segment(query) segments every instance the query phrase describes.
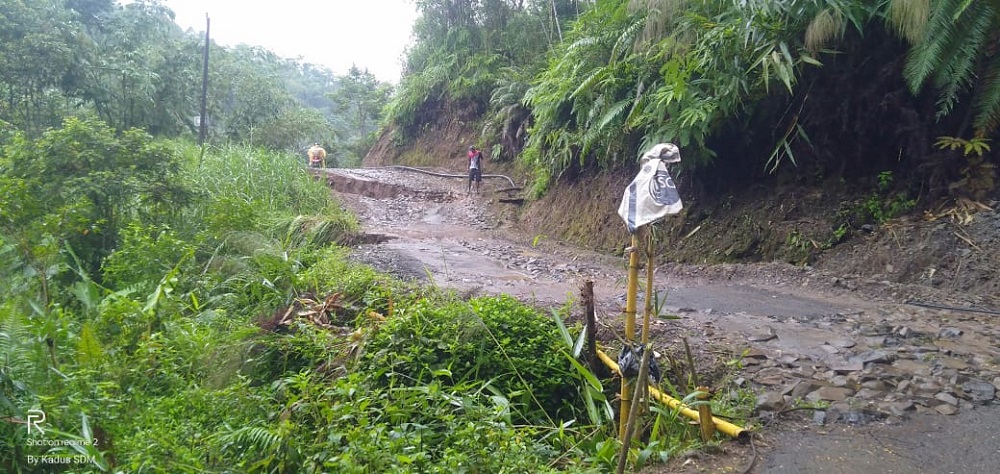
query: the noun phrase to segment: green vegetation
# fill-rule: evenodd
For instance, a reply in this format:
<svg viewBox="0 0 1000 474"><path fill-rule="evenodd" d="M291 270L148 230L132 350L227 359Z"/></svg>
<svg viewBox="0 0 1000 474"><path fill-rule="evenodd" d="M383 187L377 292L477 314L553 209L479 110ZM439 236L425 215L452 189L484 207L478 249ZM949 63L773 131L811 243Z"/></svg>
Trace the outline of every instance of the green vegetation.
<svg viewBox="0 0 1000 474"><path fill-rule="evenodd" d="M15 131L0 152L0 254L4 278L0 282L0 470L6 472L454 472L599 472L613 465L618 447L611 405L603 383L578 361L583 336L577 328L566 328L559 314L548 315L506 296L462 300L438 289L415 287L351 262L341 243L357 232L357 224L292 155L240 147L202 150L184 142L159 140L134 128L118 134L100 120L71 118L34 139ZM656 408L645 431L650 442L639 442L628 457L637 466L699 444L686 423L666 422L678 414ZM40 410L45 413L44 434L29 431L27 422ZM73 460L56 467L39 460ZM720 408L734 403L719 397Z"/></svg>
<svg viewBox="0 0 1000 474"><path fill-rule="evenodd" d="M823 248L830 248L842 242L849 236L853 229L866 228L870 231L876 226L882 226L891 220L902 216L915 208L917 201L907 189L894 186L895 177L893 171L881 171L869 182L874 181L871 186L875 188L863 195L858 199L843 202L833 222L836 226L823 244Z"/></svg>
<svg viewBox="0 0 1000 474"><path fill-rule="evenodd" d="M517 160L533 173L532 197L544 194L551 179L628 165L649 145L669 140L683 148L684 166L705 178L743 182L798 165L795 174L853 178L890 169L901 187L928 187L932 196L974 193L964 187L991 184L992 168L963 166L961 157L934 152L925 137L943 135L982 140L1000 133L1000 64L995 60L1000 28L1000 5L990 1L913 1L807 0L703 2L668 0L633 0L486 2L425 0L417 3L422 14L405 78L388 111L388 121L404 144L443 112L474 124L482 142L494 144L493 159ZM875 219L911 206L892 205Z"/></svg>
<svg viewBox="0 0 1000 474"><path fill-rule="evenodd" d="M893 181L893 175L891 171L883 171L877 175L877 188L876 192L869 196L863 203L864 212L876 223L882 225L892 218L897 217L912 209L916 205L916 200L907 198L906 193L900 193L893 195L889 194Z"/></svg>
<svg viewBox="0 0 1000 474"><path fill-rule="evenodd" d="M968 140L952 137L938 137L935 147L944 150L961 150L967 164L961 168L961 179L952 185L954 189L974 199L982 199L996 187L995 178L997 165L988 161L986 155L991 149L988 138L975 138Z"/></svg>

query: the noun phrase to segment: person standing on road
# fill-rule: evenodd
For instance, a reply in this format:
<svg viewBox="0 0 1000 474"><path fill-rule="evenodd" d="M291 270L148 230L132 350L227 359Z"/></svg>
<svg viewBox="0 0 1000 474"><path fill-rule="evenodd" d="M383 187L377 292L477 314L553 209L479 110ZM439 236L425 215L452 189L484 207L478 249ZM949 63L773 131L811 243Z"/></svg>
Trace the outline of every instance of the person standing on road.
<svg viewBox="0 0 1000 474"><path fill-rule="evenodd" d="M327 154L324 148L317 143L316 143L311 147L310 147L307 153L309 161L309 167L316 168L326 168L326 156Z"/></svg>
<svg viewBox="0 0 1000 474"><path fill-rule="evenodd" d="M467 194L471 194L474 185L476 194L480 193L482 174L482 152L474 146L470 146L468 150L469 168L469 177Z"/></svg>

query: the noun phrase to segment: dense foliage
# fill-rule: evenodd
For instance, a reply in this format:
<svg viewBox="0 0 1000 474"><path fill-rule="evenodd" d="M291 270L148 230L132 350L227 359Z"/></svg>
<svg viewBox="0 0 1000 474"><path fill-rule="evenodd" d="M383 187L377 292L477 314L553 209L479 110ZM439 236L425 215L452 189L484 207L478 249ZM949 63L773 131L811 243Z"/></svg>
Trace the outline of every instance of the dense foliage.
<svg viewBox="0 0 1000 474"><path fill-rule="evenodd" d="M629 163L651 144L670 140L683 147L686 167L743 180L795 164L805 176L840 178L894 171L902 183L915 179L934 193L977 195L983 192L962 183L992 181L995 161L934 146L935 137L950 137L980 148L1000 133L1000 6L996 1L860 0L704 1L664 0L526 1L418 1L423 14L407 74L388 114L401 137L433 121L433 110L473 111L465 120L478 120L495 159L517 159L535 171L537 192L543 192L550 178L569 171L609 169Z"/></svg>
<svg viewBox="0 0 1000 474"><path fill-rule="evenodd" d="M388 387L422 385L437 381L451 386L456 382L485 381L484 387L508 399L521 422L542 424L557 419L572 419L575 412L573 393L573 369L566 364L555 324L552 320L518 303L510 297L475 299L467 303L444 306L432 306L426 302L407 308L405 312L398 312L367 345L366 365L369 373L381 374L375 381ZM446 344L432 344L428 342L440 340Z"/></svg>
<svg viewBox="0 0 1000 474"><path fill-rule="evenodd" d="M0 253L4 278L0 282L0 469L4 472L100 471L151 472L363 472L550 471L581 462L580 452L557 462L577 432L569 431L547 442L542 439L577 417L575 382L552 320L508 298L486 298L464 303L438 291L413 288L348 261L345 251L335 244L356 231L356 223L331 199L326 184L311 178L294 156L244 148L213 149L203 156L195 146L157 140L135 129L116 135L103 122L72 119L34 139L18 131L0 153ZM29 433L25 422L33 409L45 411L44 434ZM419 341L394 355L385 351L400 341ZM464 330L476 339L453 340L447 328ZM423 359L434 371L424 373L416 360L409 369L398 361ZM373 363L356 363L368 346L374 356ZM432 364L423 354L440 353L441 361ZM519 427L514 420L533 420L531 427ZM438 368L447 366L455 371L446 378ZM526 403L528 395L545 403Z"/></svg>

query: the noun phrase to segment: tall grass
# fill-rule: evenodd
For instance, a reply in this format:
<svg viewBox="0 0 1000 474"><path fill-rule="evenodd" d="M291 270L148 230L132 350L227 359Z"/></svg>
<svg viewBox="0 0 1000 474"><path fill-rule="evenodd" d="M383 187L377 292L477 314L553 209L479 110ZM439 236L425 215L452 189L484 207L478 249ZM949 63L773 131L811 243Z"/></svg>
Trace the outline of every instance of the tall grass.
<svg viewBox="0 0 1000 474"><path fill-rule="evenodd" d="M48 427L60 437L100 433L99 449L117 457L117 466L128 470L203 469L217 464L193 440L230 422L241 426L266 421L270 379L250 379L242 370L253 365L256 332L253 318L290 301L304 287L300 273L317 259L323 249L357 229L356 221L337 204L325 183L314 179L293 156L236 147L210 150L203 156L193 144L156 142L144 135L130 135L140 150L150 146L168 152L142 158L169 161L180 173L171 184L193 191L188 198L167 209L142 201L106 234L119 236L94 275L78 263L71 246L41 228L33 235L17 223L52 220L47 216L21 213L45 213L45 208L9 207L3 212L9 238L0 237L0 269L4 273L0 288L0 444L0 472L33 472L27 457L55 453L44 446L28 446L24 419L26 410L41 407L49 416ZM0 189L18 190L25 177L0 167ZM80 138L94 134L114 141L97 126L73 129ZM128 171L111 169L102 178L127 180ZM60 179L81 179L74 167L62 167ZM153 439L164 446L161 451L144 449ZM102 471L104 461L77 469ZM43 202L52 196L38 195L24 202ZM46 242L51 249L43 253L33 249ZM242 406L247 396L256 397L253 404ZM167 460L175 454L180 456L177 466ZM132 165L127 160L108 167Z"/></svg>
<svg viewBox="0 0 1000 474"><path fill-rule="evenodd" d="M191 185L204 196L209 198L208 202L191 210L186 219L194 222L221 223L231 226L229 230L244 229L260 229L261 224L278 223L276 230L285 230L281 224L297 216L310 216L314 219L321 218L347 231L356 229L356 220L341 208L324 181L314 178L302 165L301 161L293 155L237 146L209 150L202 159L199 148L183 144L178 146L178 152L184 156Z"/></svg>

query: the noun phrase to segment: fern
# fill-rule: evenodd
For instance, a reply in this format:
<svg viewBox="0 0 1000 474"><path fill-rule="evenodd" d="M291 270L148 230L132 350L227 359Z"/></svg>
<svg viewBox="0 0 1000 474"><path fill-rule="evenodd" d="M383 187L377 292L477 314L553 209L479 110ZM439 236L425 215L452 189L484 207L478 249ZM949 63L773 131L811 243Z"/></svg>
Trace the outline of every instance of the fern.
<svg viewBox="0 0 1000 474"><path fill-rule="evenodd" d="M103 350L90 322L83 322L80 332L78 344L78 361L84 365L94 365L101 362L103 354Z"/></svg>
<svg viewBox="0 0 1000 474"><path fill-rule="evenodd" d="M224 444L244 449L252 447L261 452L273 452L279 450L284 441L283 437L278 433L271 431L269 428L260 426L244 426L230 431L220 436L219 440Z"/></svg>
<svg viewBox="0 0 1000 474"><path fill-rule="evenodd" d="M646 111L652 100L650 94L643 94L639 93L633 102L630 110L625 119L625 126L628 128L635 128L644 118L647 114ZM655 85L651 88L656 89Z"/></svg>
<svg viewBox="0 0 1000 474"><path fill-rule="evenodd" d="M27 320L12 308L10 301L0 306L0 411L19 415L31 405L30 377L33 367L30 356L30 349L24 342L33 340Z"/></svg>
<svg viewBox="0 0 1000 474"><path fill-rule="evenodd" d="M616 40L612 48L609 63L617 62L626 56L625 52L636 43L636 39L639 33L645 27L645 18L639 18L634 21L623 29Z"/></svg>
<svg viewBox="0 0 1000 474"><path fill-rule="evenodd" d="M992 58L985 68L985 72L982 76L981 85L977 92L975 99L975 116L974 125L980 135L985 135L989 131L1000 129L1000 54Z"/></svg>
<svg viewBox="0 0 1000 474"><path fill-rule="evenodd" d="M573 52L574 50L583 49L599 44L600 44L600 38L592 36L587 36L577 40L573 43L568 46L567 52Z"/></svg>
<svg viewBox="0 0 1000 474"><path fill-rule="evenodd" d="M604 66L596 68L582 80L578 86L569 97L574 98L592 92L595 84L599 83L608 73L608 69Z"/></svg>
<svg viewBox="0 0 1000 474"><path fill-rule="evenodd" d="M926 31L921 40L915 44L908 57L904 72L904 77L913 94L919 93L925 83L935 72L941 68L943 62L947 59L944 55L946 50L953 43L955 35L959 33L956 29L950 13L958 7L962 0L943 0L933 3L933 9L929 16Z"/></svg>
<svg viewBox="0 0 1000 474"><path fill-rule="evenodd" d="M990 29L994 19L990 17L989 7L980 2L978 7L965 10L960 20L955 22L955 27L958 31L953 41L944 52L945 61L934 74L934 83L940 90L940 95L937 103L938 107L938 118L943 117L950 113L958 99L959 94L973 86L974 80L974 70L978 57L986 39L990 36Z"/></svg>
<svg viewBox="0 0 1000 474"><path fill-rule="evenodd" d="M596 128L599 130L604 130L610 123L619 121L622 115L629 107L633 101L631 98L626 98L610 106L600 119L596 124Z"/></svg>
<svg viewBox="0 0 1000 474"><path fill-rule="evenodd" d="M914 42L903 71L908 86L914 94L918 94L929 80L938 91L937 111L938 119L949 114L964 93L970 90L976 91L972 106L976 114L974 121L978 133L985 134L996 129L1000 120L1000 83L1000 68L997 61L986 57L986 46L996 42L999 13L992 2L971 2L967 0L942 0L931 3L925 27L919 37L915 34L917 21L921 18L919 12L903 15L896 12L896 1L890 4L889 19L903 35Z"/></svg>

